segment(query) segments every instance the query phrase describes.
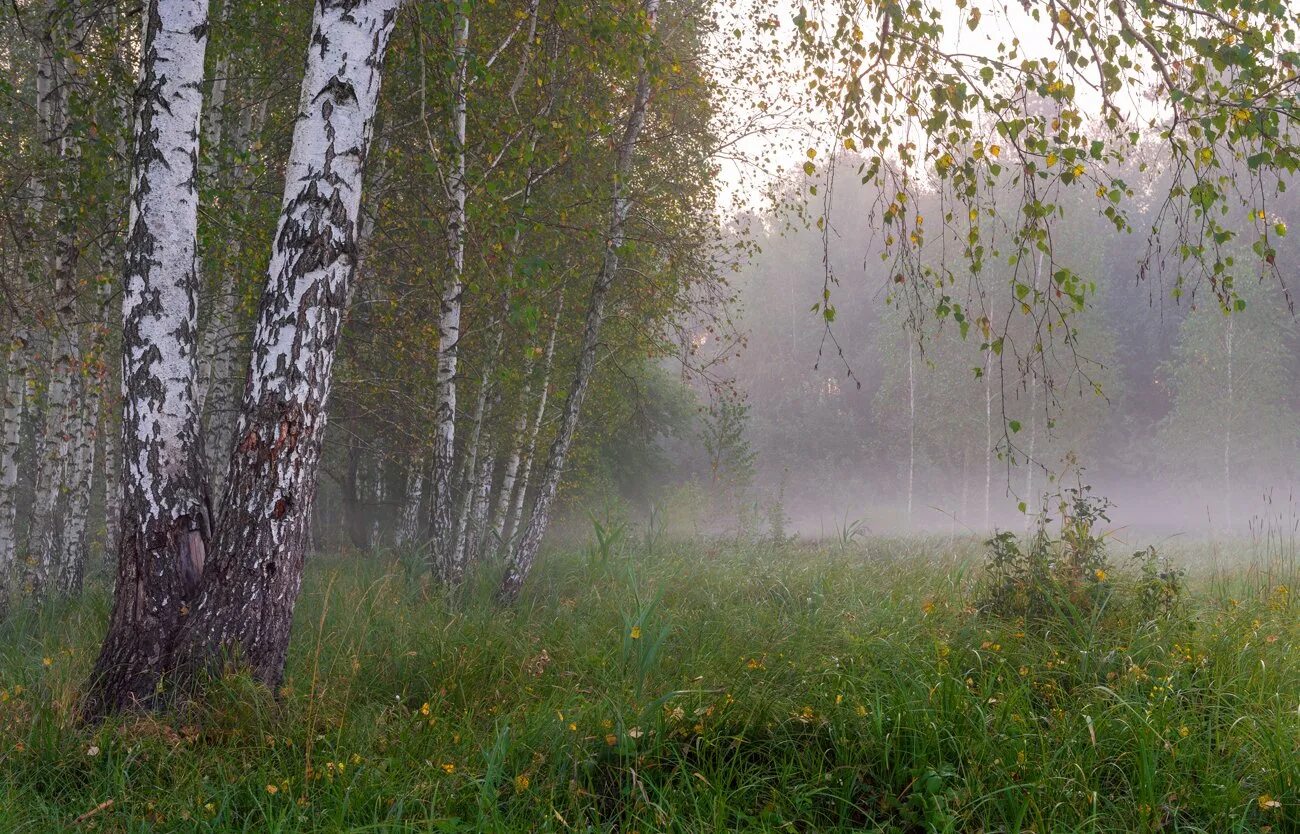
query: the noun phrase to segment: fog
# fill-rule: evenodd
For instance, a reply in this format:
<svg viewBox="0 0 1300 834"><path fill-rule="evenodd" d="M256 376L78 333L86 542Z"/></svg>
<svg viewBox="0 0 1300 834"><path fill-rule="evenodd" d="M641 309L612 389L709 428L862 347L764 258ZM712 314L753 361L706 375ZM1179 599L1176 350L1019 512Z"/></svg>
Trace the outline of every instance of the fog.
<svg viewBox="0 0 1300 834"><path fill-rule="evenodd" d="M986 338L973 326L963 338L953 317L936 316L937 298L897 288L893 263L882 262L878 195L856 185L850 160L828 206L825 235L815 217L777 208L736 219L739 239L754 247L734 276L732 323L745 344L715 372L727 383L702 395L713 403L702 421L703 442L676 447L677 464L715 492L732 494L706 525L721 530L778 511L801 536L828 536L856 521L872 533L985 533L994 528L1022 530L1064 490L1085 485L1112 502L1111 523L1132 539L1240 536L1292 526L1300 442L1300 342L1288 292L1295 274L1295 244L1281 239L1275 271L1240 246L1236 289L1247 309L1228 316L1205 280L1186 277L1181 294L1173 291L1184 265L1167 255L1168 240L1115 232L1088 195L1073 197L1053 233L1050 268L1067 267L1095 286L1072 321L1073 343L1050 333L1040 356L1011 292L1012 270L1006 263L989 263L978 281L971 280L952 232L927 240L923 257L951 282L943 293L964 305L971 319L979 309L1006 315L1004 353L986 357ZM788 181L775 203L797 205L810 183L801 176ZM1272 205L1270 223L1293 220L1296 198L1282 193ZM1154 176L1133 170L1141 191L1161 188ZM694 348L703 355L717 334L700 332ZM835 318L828 325L819 309L826 290ZM939 197L915 211L941 217ZM1150 229L1153 220L1139 211L1133 229ZM703 454L710 461L704 469L686 458Z"/></svg>

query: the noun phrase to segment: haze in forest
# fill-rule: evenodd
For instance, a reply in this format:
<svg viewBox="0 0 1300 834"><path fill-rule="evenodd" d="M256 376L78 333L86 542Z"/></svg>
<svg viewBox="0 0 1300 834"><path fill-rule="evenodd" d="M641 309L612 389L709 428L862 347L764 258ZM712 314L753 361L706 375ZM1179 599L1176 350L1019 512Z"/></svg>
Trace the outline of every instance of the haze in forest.
<svg viewBox="0 0 1300 834"><path fill-rule="evenodd" d="M1027 376L1011 363L979 380L975 369L984 367L979 338L962 338L955 323L925 322L918 334L903 303L889 303L893 287L878 237L865 228L878 195L854 182L855 161L843 159L827 234L787 210L741 218L759 250L732 279L737 298L736 325L747 345L728 364L753 457L753 484L765 501L783 500L798 530L809 535L827 534L847 519L863 519L872 530L984 533L993 525L1020 530L1026 523L1022 500L1032 516L1045 496L1084 483L1114 502L1113 521L1137 536L1241 534L1275 516L1294 518L1300 397L1297 331L1287 292L1295 275L1283 265L1280 278L1258 264L1254 277L1240 286L1248 311L1230 319L1207 291L1175 300L1169 280L1178 271L1140 235L1116 235L1081 198L1053 238L1053 257L1097 282L1098 292L1083 317L1077 353L1056 345L1042 373ZM820 300L829 273L838 315L828 329L812 306ZM1140 176L1138 191L1158 189L1158 169ZM791 174L785 196L805 186L803 174ZM1295 246L1287 242L1278 263L1295 264ZM1015 420L1021 431L1004 437L1004 423ZM1290 196L1276 211L1294 213ZM913 508L908 519L909 467Z"/></svg>

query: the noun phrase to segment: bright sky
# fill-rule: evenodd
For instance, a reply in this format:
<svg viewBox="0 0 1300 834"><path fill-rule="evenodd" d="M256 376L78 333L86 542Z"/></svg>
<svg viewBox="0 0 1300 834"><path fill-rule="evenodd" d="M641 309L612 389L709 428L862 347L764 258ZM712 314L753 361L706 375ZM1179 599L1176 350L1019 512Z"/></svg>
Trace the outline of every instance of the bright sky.
<svg viewBox="0 0 1300 834"><path fill-rule="evenodd" d="M817 122L826 116L801 108L795 99L800 88L789 81L803 63L792 45L785 52L789 65L779 68L787 80L773 72L759 73L774 37L757 33L754 21L761 16L779 21L775 42L785 46L793 41L794 19L801 4L793 0L738 0L715 5L719 25L713 48L718 75L726 80L743 79L727 101L720 118L725 136L744 135L728 146L721 162L719 206L724 215L736 210L760 210L765 207L764 189L802 164L807 148L816 148L824 157L830 141ZM1034 45L1046 45L1051 26L1046 21L1036 21L1020 2L972 0L963 10L954 3L942 3L945 51L991 57L997 54L997 45L1018 38L1029 56L1051 57ZM1101 105L1100 93L1081 83L1076 100L1085 118L1097 114ZM1135 98L1130 92L1126 105L1146 119L1156 114L1159 103ZM980 24L973 32L967 25L972 10L980 6Z"/></svg>

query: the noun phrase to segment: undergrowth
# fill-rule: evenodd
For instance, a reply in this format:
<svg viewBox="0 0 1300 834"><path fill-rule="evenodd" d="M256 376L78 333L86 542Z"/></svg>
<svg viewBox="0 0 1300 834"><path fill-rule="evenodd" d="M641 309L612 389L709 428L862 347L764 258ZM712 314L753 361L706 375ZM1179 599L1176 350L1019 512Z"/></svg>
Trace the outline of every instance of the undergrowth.
<svg viewBox="0 0 1300 834"><path fill-rule="evenodd" d="M1300 618L1284 575L1241 572L1185 578L1168 606L1161 564L1078 561L1070 607L992 608L978 543L847 539L824 549L792 543L783 548L656 540L651 549L605 531L592 552L551 555L514 609L493 608L487 582L480 597L453 603L408 578L399 560L319 558L310 569L298 614L285 687L271 694L238 677L222 680L203 701L165 715L124 717L92 730L78 727L71 712L107 615L106 591L39 612L19 611L0 630L0 831L200 832L757 831L995 832L1300 832Z"/></svg>

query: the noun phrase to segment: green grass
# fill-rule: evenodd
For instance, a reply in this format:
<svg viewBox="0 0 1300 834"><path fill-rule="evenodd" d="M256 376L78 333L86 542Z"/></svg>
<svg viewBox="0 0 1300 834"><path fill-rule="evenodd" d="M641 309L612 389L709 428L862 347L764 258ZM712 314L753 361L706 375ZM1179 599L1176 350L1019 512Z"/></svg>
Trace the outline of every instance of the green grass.
<svg viewBox="0 0 1300 834"><path fill-rule="evenodd" d="M484 592L454 608L410 579L399 562L323 558L311 566L301 601L285 689L273 696L238 678L222 681L205 701L172 715L121 719L98 729L77 728L70 712L107 615L106 591L38 613L19 611L0 634L0 830L331 832L501 831L1300 832L1300 608L1272 575L1244 570L1194 576L1173 618L1145 623L1119 592L1086 619L1029 625L976 613L979 555L971 544L872 541L825 549L678 543L649 555L631 548L606 560L552 554L514 610L493 609Z"/></svg>

